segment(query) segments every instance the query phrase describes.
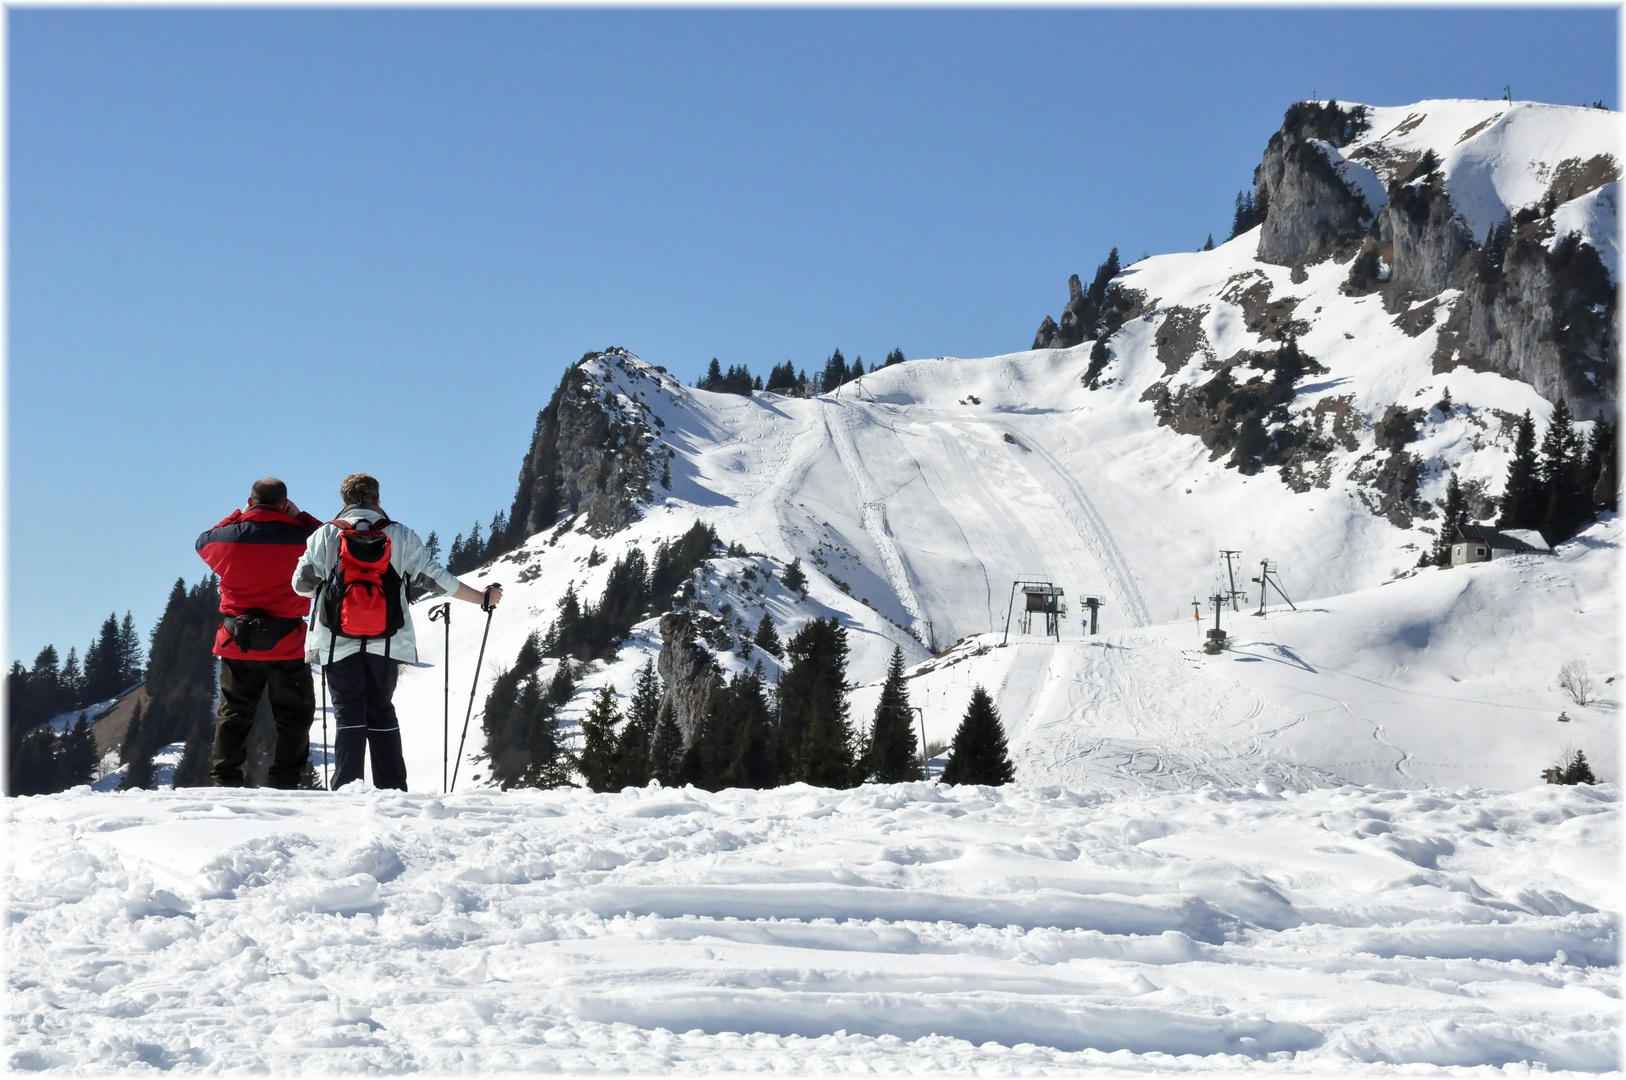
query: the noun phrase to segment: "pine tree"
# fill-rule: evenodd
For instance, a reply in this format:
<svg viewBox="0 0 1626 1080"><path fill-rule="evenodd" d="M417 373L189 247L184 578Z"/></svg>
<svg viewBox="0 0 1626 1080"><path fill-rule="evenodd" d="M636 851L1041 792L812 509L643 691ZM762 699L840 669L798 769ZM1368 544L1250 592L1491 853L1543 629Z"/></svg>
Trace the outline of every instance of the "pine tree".
<svg viewBox="0 0 1626 1080"><path fill-rule="evenodd" d="M552 719L552 709L542 699L542 693L536 677L542 661L539 640L534 630L523 642L512 666L496 676L485 700L481 722L492 779L505 788L518 784L533 765L533 738L536 726Z"/></svg>
<svg viewBox="0 0 1626 1080"><path fill-rule="evenodd" d="M1540 515L1544 507L1540 495L1535 448L1534 423L1528 409L1519 421L1515 432L1514 451L1509 467L1501 503L1501 511L1497 524L1499 528L1537 528L1540 523Z"/></svg>
<svg viewBox="0 0 1626 1080"><path fill-rule="evenodd" d="M462 573L468 569L464 555L465 543L462 534L457 533L449 550L447 560L445 564L447 570L454 574Z"/></svg>
<svg viewBox="0 0 1626 1080"><path fill-rule="evenodd" d="M845 381L850 382L855 381L863 377L865 370L861 356L856 356L852 365L847 374Z"/></svg>
<svg viewBox="0 0 1626 1080"><path fill-rule="evenodd" d="M127 612L119 627L118 640L118 655L120 682L120 690L127 689L141 681L143 676L142 665L142 650L131 612Z"/></svg>
<svg viewBox="0 0 1626 1080"><path fill-rule="evenodd" d="M800 593L805 597L807 589L807 579L798 555L786 569L782 576L782 581L787 589Z"/></svg>
<svg viewBox="0 0 1626 1080"><path fill-rule="evenodd" d="M122 670L118 620L115 612L109 615L102 625L99 635L87 650L85 664L88 704L103 701L112 697L125 687L121 686Z"/></svg>
<svg viewBox="0 0 1626 1080"><path fill-rule="evenodd" d="M820 388L821 392L829 392L834 390L847 380L848 372L845 360L838 347L827 360L822 376Z"/></svg>
<svg viewBox="0 0 1626 1080"><path fill-rule="evenodd" d="M1466 522L1466 505L1456 472L1451 471L1439 534L1436 539L1432 557L1433 564L1440 567L1452 566L1452 546L1455 530Z"/></svg>
<svg viewBox="0 0 1626 1080"><path fill-rule="evenodd" d="M16 754L10 762L10 792L17 795L42 795L62 790L60 741L49 726L40 725L28 732L21 738Z"/></svg>
<svg viewBox="0 0 1626 1080"><path fill-rule="evenodd" d="M499 510L494 515L489 525L487 542L484 553L484 560L488 561L508 551L507 539L508 523L506 513Z"/></svg>
<svg viewBox="0 0 1626 1080"><path fill-rule="evenodd" d="M723 380L723 374L721 370L718 358L714 357L711 360L705 375L698 385L700 389L712 389Z"/></svg>
<svg viewBox="0 0 1626 1080"><path fill-rule="evenodd" d="M617 784L621 787L644 787L652 777L652 744L659 716L662 688L652 660L648 660L640 672L629 707L626 724L620 735L615 749Z"/></svg>
<svg viewBox="0 0 1626 1080"><path fill-rule="evenodd" d="M1212 233L1207 236L1205 243L1200 250L1205 251L1212 251L1215 246Z"/></svg>
<svg viewBox="0 0 1626 1080"><path fill-rule="evenodd" d="M565 657L560 662L549 685L547 693L547 701L556 708L567 704L572 698L576 684L571 660Z"/></svg>
<svg viewBox="0 0 1626 1080"><path fill-rule="evenodd" d="M584 742L578 758L578 767L587 786L596 792L616 790L616 762L617 730L623 718L616 701L616 689L606 684L600 688L581 723Z"/></svg>
<svg viewBox="0 0 1626 1080"><path fill-rule="evenodd" d="M780 717L775 750L775 773L782 777L819 786L853 787L861 780L847 708L845 683L848 649L846 633L835 616L810 621L786 646L789 664L779 686Z"/></svg>
<svg viewBox="0 0 1626 1080"><path fill-rule="evenodd" d="M1563 774L1563 784L1593 784L1597 782L1583 751L1578 749L1565 768Z"/></svg>
<svg viewBox="0 0 1626 1080"><path fill-rule="evenodd" d="M872 723L866 767L878 782L891 783L924 780L920 750L915 736L913 711L910 706L904 675L904 659L900 648L895 647Z"/></svg>
<svg viewBox="0 0 1626 1080"><path fill-rule="evenodd" d="M905 362L905 356L902 348L895 348L886 355L884 366L891 366Z"/></svg>
<svg viewBox="0 0 1626 1080"><path fill-rule="evenodd" d="M214 724L216 658L211 653L219 618L218 579L210 575L188 590L179 580L153 634L149 650L147 688L149 703L143 729L148 766L151 753L173 742L183 742L183 753L174 773L173 786L206 786L210 781Z"/></svg>
<svg viewBox="0 0 1626 1080"><path fill-rule="evenodd" d="M941 779L946 784L970 784L1003 785L1014 780L1014 771L1008 756L1007 742L997 710L986 690L980 685L974 688L967 710L954 736Z"/></svg>
<svg viewBox="0 0 1626 1080"><path fill-rule="evenodd" d="M734 677L728 688L728 752L721 777L723 786L762 789L774 786L776 778L772 757L772 716L764 686L762 669L760 663Z"/></svg>
<svg viewBox="0 0 1626 1080"><path fill-rule="evenodd" d="M1539 479L1544 505L1541 528L1543 535L1554 543L1570 537L1589 515L1590 495L1583 496L1581 489L1582 450L1567 404L1561 398L1554 406L1552 416L1542 442Z"/></svg>
<svg viewBox="0 0 1626 1080"><path fill-rule="evenodd" d="M155 717L150 725L139 709L132 719L121 752L121 760L126 766L125 775L120 787L126 790L151 787L154 781L153 772L153 756L156 743L151 731L163 725L160 717Z"/></svg>
<svg viewBox="0 0 1626 1080"><path fill-rule="evenodd" d="M71 731L62 740L58 781L64 788L91 783L98 760L95 738L90 729L87 715L82 712Z"/></svg>
<svg viewBox="0 0 1626 1080"><path fill-rule="evenodd" d="M682 732L676 721L669 703L663 703L660 708L651 747L651 777L665 786L674 786L678 781L685 749Z"/></svg>
<svg viewBox="0 0 1626 1080"><path fill-rule="evenodd" d="M522 684L518 705L518 714L527 731L525 746L528 762L518 784L534 788L555 788L568 786L572 758L564 749L560 740L556 710L544 696L538 678L533 674Z"/></svg>
<svg viewBox="0 0 1626 1080"><path fill-rule="evenodd" d="M49 720L60 712L72 707L72 703L68 702L62 686L57 653L54 646L48 644L40 650L28 675L24 711L22 715L13 718L13 722L21 722L26 727Z"/></svg>
<svg viewBox="0 0 1626 1080"><path fill-rule="evenodd" d="M753 638L753 644L758 648L777 658L781 656L783 647L771 614L765 611Z"/></svg>
<svg viewBox="0 0 1626 1080"><path fill-rule="evenodd" d="M62 666L59 679L62 695L69 708L88 703L84 699L84 677L80 668L76 647L70 647L68 655Z"/></svg>
<svg viewBox="0 0 1626 1080"><path fill-rule="evenodd" d="M129 720L119 752L119 762L126 765L130 763L133 754L141 742L141 732L144 704L138 701Z"/></svg>
<svg viewBox="0 0 1626 1080"><path fill-rule="evenodd" d="M440 550L440 541L436 532L432 529L425 541L425 548L430 557L434 561L439 562Z"/></svg>

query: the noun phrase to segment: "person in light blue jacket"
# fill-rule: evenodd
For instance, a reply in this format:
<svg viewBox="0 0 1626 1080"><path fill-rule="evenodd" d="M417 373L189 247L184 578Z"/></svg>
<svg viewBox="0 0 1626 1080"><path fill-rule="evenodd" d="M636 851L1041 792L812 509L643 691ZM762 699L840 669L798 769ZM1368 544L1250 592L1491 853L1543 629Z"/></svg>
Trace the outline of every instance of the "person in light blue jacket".
<svg viewBox="0 0 1626 1080"><path fill-rule="evenodd" d="M325 523L310 536L294 571L292 587L299 595L316 598L306 648L306 661L322 666L331 693L336 724L332 789L364 777L364 751L370 749L374 786L407 790L407 780L399 726L392 700L400 664L417 661L415 637L408 602L408 589L414 586L433 596L445 595L490 609L502 600L500 585L481 591L464 584L435 561L419 537L407 526L390 520L380 506L379 481L366 473L348 475L339 487L344 508L336 521ZM340 560L341 539L350 529L376 531L380 528L389 541L389 569L394 571L395 595L385 598L396 630L373 637L345 634L336 623L337 598L318 595L329 589Z"/></svg>

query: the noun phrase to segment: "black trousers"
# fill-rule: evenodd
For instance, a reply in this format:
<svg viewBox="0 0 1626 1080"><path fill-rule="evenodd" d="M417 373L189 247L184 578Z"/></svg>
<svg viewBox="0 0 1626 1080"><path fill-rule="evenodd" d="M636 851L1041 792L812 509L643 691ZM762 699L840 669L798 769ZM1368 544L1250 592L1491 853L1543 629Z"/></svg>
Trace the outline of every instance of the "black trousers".
<svg viewBox="0 0 1626 1080"><path fill-rule="evenodd" d="M336 722L333 790L364 777L363 751L370 748L374 787L407 790L407 783L400 731L392 701L400 663L374 653L358 653L336 661L324 668Z"/></svg>
<svg viewBox="0 0 1626 1080"><path fill-rule="evenodd" d="M267 778L268 787L284 789L296 788L309 758L309 730L314 718L315 702L314 685L309 664L303 659L263 661L221 657L220 662L220 692L217 706L211 777L218 786L243 786L250 731L261 694L267 692L276 727L275 753Z"/></svg>

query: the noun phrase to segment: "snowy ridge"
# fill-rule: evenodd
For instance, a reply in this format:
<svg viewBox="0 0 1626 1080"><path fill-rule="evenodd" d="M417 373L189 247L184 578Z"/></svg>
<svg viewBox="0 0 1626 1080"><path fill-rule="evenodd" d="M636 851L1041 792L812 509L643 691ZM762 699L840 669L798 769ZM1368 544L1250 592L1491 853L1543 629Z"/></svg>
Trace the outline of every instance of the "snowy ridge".
<svg viewBox="0 0 1626 1080"><path fill-rule="evenodd" d="M1618 1067L1618 788L1547 788L1524 792L1204 791L1104 798L1053 787L956 788L922 784L846 791L521 791L456 795L183 791L11 800L9 966L29 974L8 995L7 1063L13 1070L270 1070L279 1074L605 1071L664 1072L901 1070L961 1073L1409 1073L1421 1065L1596 1072Z"/></svg>
<svg viewBox="0 0 1626 1080"><path fill-rule="evenodd" d="M1410 106L1369 108L1369 128L1340 152L1346 163L1339 168L1352 188L1363 195L1374 212L1386 202L1385 186L1427 149L1438 155L1451 203L1475 240L1483 240L1491 228L1521 209L1541 203L1567 161L1579 166L1596 156L1614 157L1623 141L1619 114L1606 110L1524 102L1448 99L1419 102ZM1611 221L1596 234L1613 237L1613 206L1604 211ZM1571 226L1588 233L1588 226L1579 222Z"/></svg>

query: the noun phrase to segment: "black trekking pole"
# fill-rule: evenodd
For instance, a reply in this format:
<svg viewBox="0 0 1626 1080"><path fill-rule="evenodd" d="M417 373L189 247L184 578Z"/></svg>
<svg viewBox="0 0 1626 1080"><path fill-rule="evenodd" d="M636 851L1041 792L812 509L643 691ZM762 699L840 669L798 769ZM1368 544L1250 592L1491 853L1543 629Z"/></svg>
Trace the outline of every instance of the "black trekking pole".
<svg viewBox="0 0 1626 1080"><path fill-rule="evenodd" d="M467 734L467 730L471 716L486 643L494 607L489 601L491 589L500 588L500 584L493 584L485 589L482 595L481 609L487 613L487 619L483 633L475 670L474 677L464 723L460 739L458 757L453 761L451 784L448 790L448 794L454 789Z"/></svg>
<svg viewBox="0 0 1626 1080"><path fill-rule="evenodd" d="M449 645L451 618L451 603L447 602L430 608L429 621L443 621L445 625L445 648L443 664L443 759L442 786L443 794L448 792L447 776L449 752Z"/></svg>
<svg viewBox="0 0 1626 1080"><path fill-rule="evenodd" d="M329 772L329 751L327 727L327 701L325 665L322 669L321 681L322 685L322 727L323 783L324 789L330 789Z"/></svg>

